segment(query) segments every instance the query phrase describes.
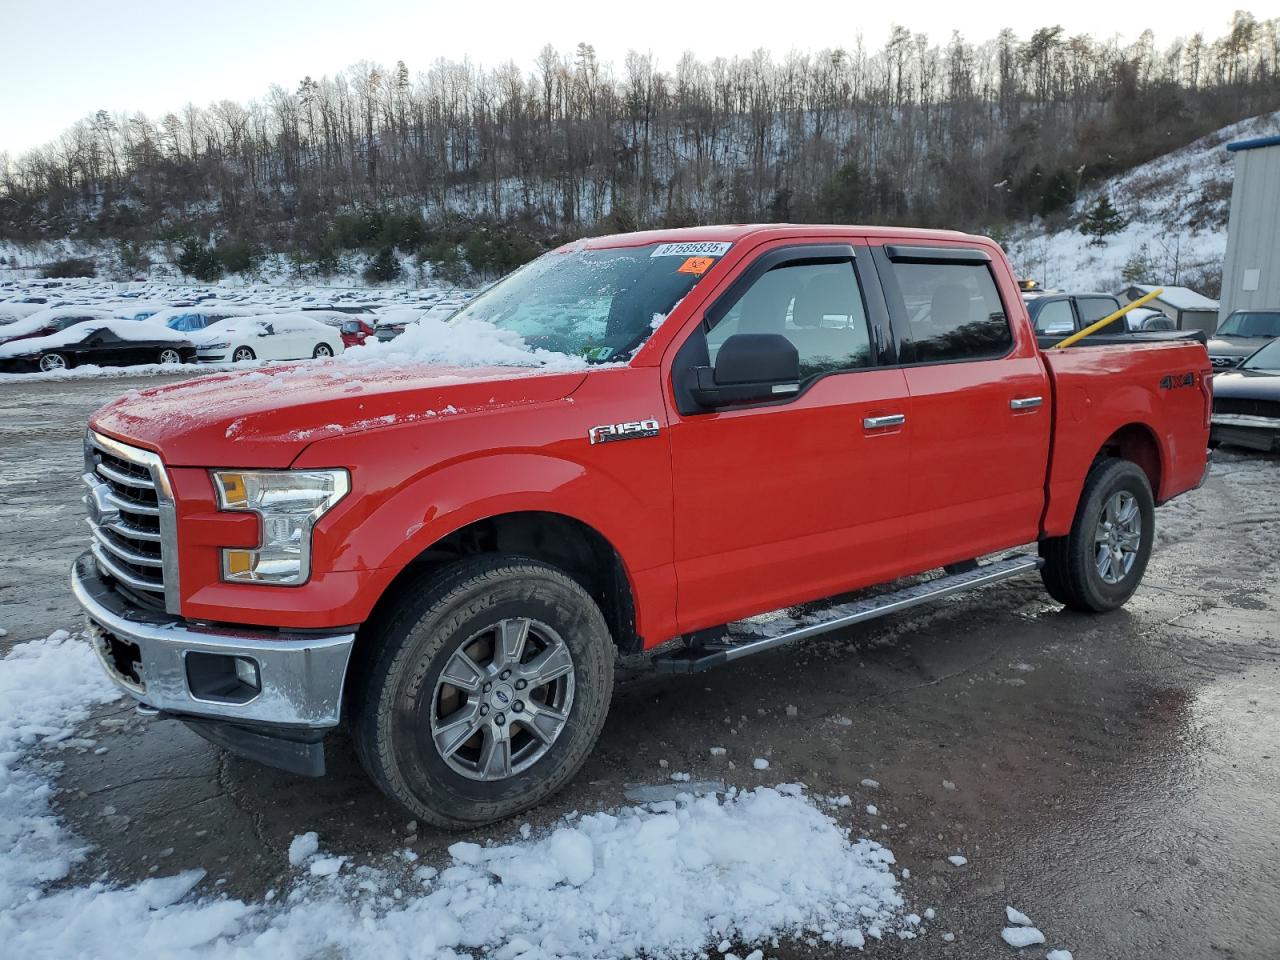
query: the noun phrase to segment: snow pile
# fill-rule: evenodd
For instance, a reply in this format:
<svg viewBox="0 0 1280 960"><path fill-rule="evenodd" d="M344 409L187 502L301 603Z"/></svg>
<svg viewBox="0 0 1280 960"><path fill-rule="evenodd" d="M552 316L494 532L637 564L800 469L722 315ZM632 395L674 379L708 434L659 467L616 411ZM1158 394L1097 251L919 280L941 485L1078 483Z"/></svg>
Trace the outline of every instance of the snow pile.
<svg viewBox="0 0 1280 960"><path fill-rule="evenodd" d="M569 371L585 369L587 360L539 348L530 349L518 333L500 329L486 322L463 318L447 324L442 319L424 316L409 325L401 335L390 341L368 340L364 345L352 348L343 355L344 362L388 362L392 364L438 364L452 366L520 366Z"/></svg>
<svg viewBox="0 0 1280 960"><path fill-rule="evenodd" d="M82 852L49 812L50 784L22 753L40 742L69 737L90 706L115 697L88 645L62 634L16 648L0 667L0 845L0 940L14 957L219 958L270 956L276 960L325 956L376 960L397 955L452 960L479 955L528 960L689 956L725 938L756 944L787 935L814 937L846 949L889 934L911 937L921 920L904 913L891 851L868 839L851 840L844 829L805 798L797 785L673 800L574 817L549 834L488 847L462 841L450 848L455 861L441 869L417 863L407 852L376 868L325 854L315 833L297 836L288 852L298 879L284 895L255 904L194 894L205 874L199 869L122 888L99 883L47 892L48 882L64 877Z"/></svg>
<svg viewBox="0 0 1280 960"><path fill-rule="evenodd" d="M1004 244L1020 276L1034 277L1042 286L1073 291L1115 291L1121 284L1121 273L1127 263L1140 259L1150 266L1142 281L1167 285L1185 281L1202 270L1219 267L1225 254L1227 219L1235 161L1225 146L1233 141L1280 134L1279 112L1259 116L1226 127L1081 193L1071 210L1068 226L1048 231L1040 218L1013 233ZM1103 246L1091 246L1091 237L1080 234L1078 226L1104 193L1127 222L1123 230L1105 237ZM1216 290L1201 290L1212 296Z"/></svg>
<svg viewBox="0 0 1280 960"><path fill-rule="evenodd" d="M65 631L57 631L46 639L18 645L0 663L0 792L0 916L25 900L32 887L65 877L73 864L83 858L84 850L61 831L49 805L51 792L44 769L23 760L23 752L38 744L51 744L72 737L74 725L88 716L90 706L115 700L119 691L109 682L88 643L72 640ZM0 943L10 939L0 934Z"/></svg>

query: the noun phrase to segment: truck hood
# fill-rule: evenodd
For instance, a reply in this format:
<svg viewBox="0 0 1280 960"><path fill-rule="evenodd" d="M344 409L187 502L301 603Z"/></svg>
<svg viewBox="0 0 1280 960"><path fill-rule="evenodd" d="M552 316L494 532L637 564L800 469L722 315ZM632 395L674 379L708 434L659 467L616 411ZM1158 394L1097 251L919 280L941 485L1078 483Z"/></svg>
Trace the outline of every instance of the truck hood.
<svg viewBox="0 0 1280 960"><path fill-rule="evenodd" d="M97 411L90 420L92 429L157 452L171 466L231 466L274 469L287 468L308 445L316 439L445 415L466 414L509 405L550 402L570 395L585 378L585 370L556 371L519 367L461 367L426 365L356 364L339 360L202 377L182 383L130 392Z"/></svg>
<svg viewBox="0 0 1280 960"><path fill-rule="evenodd" d="M1221 336L1215 335L1208 340L1207 347L1210 356L1247 357L1271 339L1267 337L1251 337Z"/></svg>
<svg viewBox="0 0 1280 960"><path fill-rule="evenodd" d="M1213 393L1215 397L1225 397L1235 399L1264 399L1280 401L1280 373L1260 370L1235 370L1219 374L1213 378Z"/></svg>

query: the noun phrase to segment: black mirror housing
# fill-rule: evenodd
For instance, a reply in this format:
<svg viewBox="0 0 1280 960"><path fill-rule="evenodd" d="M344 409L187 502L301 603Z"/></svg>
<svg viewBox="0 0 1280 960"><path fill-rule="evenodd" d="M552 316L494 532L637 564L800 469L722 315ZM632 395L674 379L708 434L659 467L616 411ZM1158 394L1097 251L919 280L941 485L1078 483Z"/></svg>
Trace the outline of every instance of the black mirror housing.
<svg viewBox="0 0 1280 960"><path fill-rule="evenodd" d="M778 334L736 334L726 339L717 353L714 367L695 367L691 392L697 402L708 407L778 398L798 392L800 375L798 353L794 345L785 337Z"/></svg>

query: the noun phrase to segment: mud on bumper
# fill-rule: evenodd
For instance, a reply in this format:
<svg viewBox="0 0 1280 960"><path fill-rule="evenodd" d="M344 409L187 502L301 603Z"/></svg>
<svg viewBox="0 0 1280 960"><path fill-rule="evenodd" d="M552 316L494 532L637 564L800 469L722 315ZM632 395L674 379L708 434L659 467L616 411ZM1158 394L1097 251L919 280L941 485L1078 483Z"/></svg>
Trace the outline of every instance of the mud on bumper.
<svg viewBox="0 0 1280 960"><path fill-rule="evenodd" d="M355 639L354 629L335 632L287 632L191 622L133 604L100 572L90 552L75 560L71 574L72 591L88 617L95 649L109 677L127 694L144 706L184 721L203 737L251 759L298 773L318 776L324 772L323 736L340 722L345 673Z"/></svg>

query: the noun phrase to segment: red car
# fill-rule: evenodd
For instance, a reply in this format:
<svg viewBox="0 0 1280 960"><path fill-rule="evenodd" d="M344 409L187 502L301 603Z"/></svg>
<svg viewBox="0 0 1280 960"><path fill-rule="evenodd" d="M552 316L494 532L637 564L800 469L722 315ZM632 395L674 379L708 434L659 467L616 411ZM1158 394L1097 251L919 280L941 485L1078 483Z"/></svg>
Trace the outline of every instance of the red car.
<svg viewBox="0 0 1280 960"><path fill-rule="evenodd" d="M1121 607L1138 587L1154 543L1155 506L1199 485L1206 470L1212 374L1204 344L1175 333L1104 338L1060 351L1040 347L1002 248L986 237L911 229L776 225L662 231L588 239L542 257L476 298L454 320L471 349L484 322L504 330L502 366L363 367L353 362L212 377L123 397L94 415L85 448L93 547L74 564L73 590L94 624L106 670L137 700L246 755L303 773L323 772L323 736L345 719L369 776L414 818L460 828L512 815L538 802L573 777L600 734L612 695L614 657L682 639L653 657L662 670L695 671L959 591L1038 571L1050 595L1072 609L1102 613ZM809 613L780 630L742 632L736 620L932 571L938 575ZM515 340L530 348L525 366L512 366Z"/></svg>
<svg viewBox="0 0 1280 960"><path fill-rule="evenodd" d="M374 336L374 326L367 319L356 317L349 317L341 322L340 333L344 347L349 348L361 345L370 337Z"/></svg>

